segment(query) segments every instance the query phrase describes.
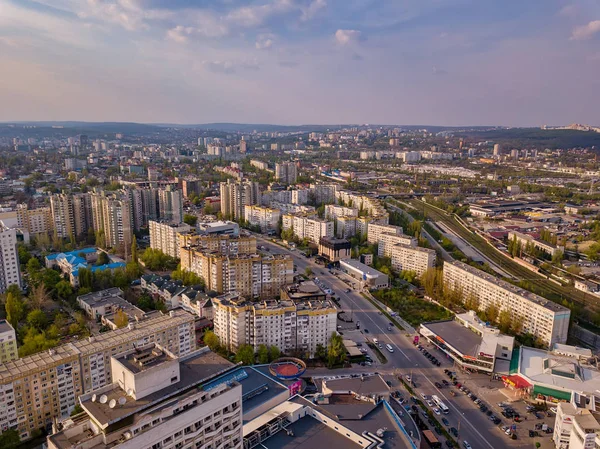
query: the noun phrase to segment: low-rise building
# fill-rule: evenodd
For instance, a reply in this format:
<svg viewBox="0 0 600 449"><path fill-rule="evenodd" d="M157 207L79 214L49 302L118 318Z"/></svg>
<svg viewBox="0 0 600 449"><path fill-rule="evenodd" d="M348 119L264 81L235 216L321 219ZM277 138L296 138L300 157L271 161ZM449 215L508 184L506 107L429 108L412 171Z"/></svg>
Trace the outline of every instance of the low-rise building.
<svg viewBox="0 0 600 449"><path fill-rule="evenodd" d="M343 259L347 259L351 257L351 245L349 241L345 239L340 239L328 237L322 237L319 242L319 255L327 259L331 262L337 262Z"/></svg>
<svg viewBox="0 0 600 449"><path fill-rule="evenodd" d="M549 255L549 256L553 256L560 252L564 253L564 246L558 246L545 242L530 235L526 234L516 231L510 231L508 234L508 241L516 241L520 246L524 248L529 245Z"/></svg>
<svg viewBox="0 0 600 449"><path fill-rule="evenodd" d="M115 317L120 310L127 315L129 322L134 322L138 321L144 317L145 312L124 299L123 292L120 288L112 288L82 295L77 297L77 303L90 319L99 320L104 325L114 330L119 327L115 322Z"/></svg>
<svg viewBox="0 0 600 449"><path fill-rule="evenodd" d="M87 269L94 273L95 271L124 269L126 265L122 260L115 260L114 255L109 263L100 265L95 264L98 258L98 254L101 250L94 248L83 248L83 249L62 253L56 253L50 254L45 257L45 262L46 268L58 267L63 273L69 276L71 285L75 287L79 286L79 269Z"/></svg>
<svg viewBox="0 0 600 449"><path fill-rule="evenodd" d="M562 402L557 405L556 412L553 435L553 439L556 449L585 449L600 447L600 425L598 422L599 415L598 414L597 404L600 400L597 396L590 396L573 393L570 402Z"/></svg>
<svg viewBox="0 0 600 449"><path fill-rule="evenodd" d="M460 367L489 373L496 372L508 372L508 365L511 359L514 345L514 337L501 334L499 330L488 325L480 320L473 311L462 314L456 315L454 320L449 320L434 322L422 323L419 330L420 334L435 346L455 361Z"/></svg>
<svg viewBox="0 0 600 449"><path fill-rule="evenodd" d="M237 223L230 221L214 221L212 222L201 222L197 223L196 227L199 234L209 235L214 234L218 235L225 234L233 236L238 236L240 231L239 226Z"/></svg>
<svg viewBox="0 0 600 449"><path fill-rule="evenodd" d="M364 286L370 289L377 289L389 287L389 277L383 273L360 262L354 259L344 259L340 261L340 269L352 277L364 283Z"/></svg>

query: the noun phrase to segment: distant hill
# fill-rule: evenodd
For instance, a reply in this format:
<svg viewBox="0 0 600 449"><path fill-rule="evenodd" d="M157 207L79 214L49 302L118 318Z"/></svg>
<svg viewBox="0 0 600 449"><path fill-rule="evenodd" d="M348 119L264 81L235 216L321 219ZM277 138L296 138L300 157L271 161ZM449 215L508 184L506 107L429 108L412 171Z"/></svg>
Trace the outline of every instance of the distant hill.
<svg viewBox="0 0 600 449"><path fill-rule="evenodd" d="M510 128L508 129L498 129L483 131L471 130L473 131L453 132L456 136L469 138L483 141L488 140L515 148L535 148L542 149L546 148L555 149L561 148L592 147L600 148L600 133L589 131L584 131L565 129L516 128Z"/></svg>
<svg viewBox="0 0 600 449"><path fill-rule="evenodd" d="M71 121L38 121L36 122L7 122L0 125L4 125L13 124L19 126L35 126L39 128L44 128L61 127L65 130L73 131L77 134L88 134L92 135L101 134L125 133L130 135L135 134L150 134L160 132L161 127L154 125L143 124L130 122L93 122Z"/></svg>

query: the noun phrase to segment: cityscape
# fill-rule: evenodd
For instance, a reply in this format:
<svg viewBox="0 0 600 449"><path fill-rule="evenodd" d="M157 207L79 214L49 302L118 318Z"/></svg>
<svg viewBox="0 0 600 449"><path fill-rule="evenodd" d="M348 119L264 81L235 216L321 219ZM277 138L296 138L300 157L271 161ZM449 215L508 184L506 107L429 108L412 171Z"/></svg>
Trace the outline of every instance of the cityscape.
<svg viewBox="0 0 600 449"><path fill-rule="evenodd" d="M178 1L152 0L28 1L0 0L0 45L6 78L0 93L0 179L0 449L311 449L315 448L400 449L590 449L600 447L600 133L597 86L600 10L589 2L534 1L527 5L466 2L339 2L332 0Z"/></svg>

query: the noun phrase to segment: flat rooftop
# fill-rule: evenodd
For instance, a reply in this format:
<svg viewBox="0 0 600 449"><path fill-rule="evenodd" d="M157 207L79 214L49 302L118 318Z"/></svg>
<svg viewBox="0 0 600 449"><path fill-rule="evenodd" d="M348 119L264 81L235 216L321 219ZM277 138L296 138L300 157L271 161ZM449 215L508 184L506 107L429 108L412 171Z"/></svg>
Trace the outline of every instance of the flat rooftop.
<svg viewBox="0 0 600 449"><path fill-rule="evenodd" d="M328 389L335 393L336 391L340 391L344 392L351 391L354 393L367 396L373 394L389 393L390 389L383 379L378 375L370 375L372 376L354 377L350 377L328 380L324 380L323 387Z"/></svg>
<svg viewBox="0 0 600 449"><path fill-rule="evenodd" d="M166 352L155 346L154 346L143 349L130 351L115 358L130 371L135 374L159 365L167 361L174 360L174 358Z"/></svg>
<svg viewBox="0 0 600 449"><path fill-rule="evenodd" d="M349 266L366 274L372 276L384 276L384 274L373 268L354 259L345 259L340 261L340 264Z"/></svg>
<svg viewBox="0 0 600 449"><path fill-rule="evenodd" d="M341 449L360 448L360 446L331 428L308 416L305 417L288 426L287 429L293 433L293 436L289 436L285 431L281 431L272 437L262 443L262 447L268 449L285 449L316 448Z"/></svg>
<svg viewBox="0 0 600 449"><path fill-rule="evenodd" d="M8 332L10 331L14 331L14 329L12 327L6 320L2 319L1 321L0 319L0 333Z"/></svg>
<svg viewBox="0 0 600 449"><path fill-rule="evenodd" d="M453 320L448 320L446 321L423 323L422 326L428 329L436 335L443 339L445 343L459 351L462 354L477 357L477 350L482 342L482 337Z"/></svg>
<svg viewBox="0 0 600 449"><path fill-rule="evenodd" d="M140 399L136 400L126 394L116 383L99 390L97 401L91 402L92 394L87 394L80 397L81 405L95 421L102 426L106 426L119 420L142 411L151 405L155 405L175 395L180 395L190 388L198 386L224 371L231 368L233 364L220 356L205 348L180 359L180 381L161 390ZM112 399L118 402L120 397L125 397L125 403L112 408L108 407ZM102 393L108 398L103 404L98 401Z"/></svg>

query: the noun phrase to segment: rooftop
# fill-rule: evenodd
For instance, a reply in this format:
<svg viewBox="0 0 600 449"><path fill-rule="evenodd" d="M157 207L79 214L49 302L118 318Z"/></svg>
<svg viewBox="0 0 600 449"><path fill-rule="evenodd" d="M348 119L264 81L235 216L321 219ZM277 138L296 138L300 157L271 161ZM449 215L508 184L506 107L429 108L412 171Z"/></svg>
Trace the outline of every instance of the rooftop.
<svg viewBox="0 0 600 449"><path fill-rule="evenodd" d="M445 344L451 346L464 355L477 356L477 351L483 338L452 319L447 321L431 322L422 324L423 327L428 329L443 340Z"/></svg>
<svg viewBox="0 0 600 449"><path fill-rule="evenodd" d="M0 319L0 333L9 332L13 332L14 330L12 326L6 320L2 319L1 321Z"/></svg>
<svg viewBox="0 0 600 449"><path fill-rule="evenodd" d="M289 436L285 431L281 431L264 442L262 447L269 449L280 449L317 448L340 449L360 448L361 446L332 429L316 420L309 417L305 417L288 426L287 429L293 433L293 436Z"/></svg>
<svg viewBox="0 0 600 449"><path fill-rule="evenodd" d="M144 349L135 350L127 352L115 357L118 361L130 371L135 374L159 365L166 361L169 361L174 359L170 354L153 345L152 347L148 347Z"/></svg>
<svg viewBox="0 0 600 449"><path fill-rule="evenodd" d="M368 276L385 276L384 274L373 268L366 265L355 259L345 259L340 261L340 265L346 265L362 272Z"/></svg>
<svg viewBox="0 0 600 449"><path fill-rule="evenodd" d="M231 368L233 364L220 356L212 352L206 348L202 348L180 359L180 381L163 389L137 400L129 396L117 384L113 384L96 391L98 397L102 394L106 396L106 400L101 403L97 397L95 402L91 393L80 397L81 405L100 426L105 427L128 416L133 415L176 395L180 395L192 387L199 386L213 377ZM121 397L125 398L124 403L111 409L110 403L113 398L117 403Z"/></svg>

